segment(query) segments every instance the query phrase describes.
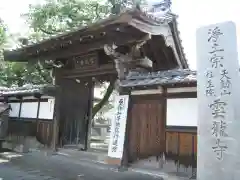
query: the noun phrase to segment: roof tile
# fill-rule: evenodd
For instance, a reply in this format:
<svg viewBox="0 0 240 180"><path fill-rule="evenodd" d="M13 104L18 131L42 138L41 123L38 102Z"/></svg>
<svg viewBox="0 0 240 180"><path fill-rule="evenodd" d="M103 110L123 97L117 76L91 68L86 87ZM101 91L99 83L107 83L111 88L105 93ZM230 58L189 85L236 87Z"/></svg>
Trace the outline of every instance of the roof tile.
<svg viewBox="0 0 240 180"><path fill-rule="evenodd" d="M52 85L36 85L29 84L25 85L21 87L13 87L9 88L5 87L0 87L0 95L2 96L17 95L24 94L28 94L41 93L45 90L43 89L50 88L54 88L54 86Z"/></svg>
<svg viewBox="0 0 240 180"><path fill-rule="evenodd" d="M129 87L144 86L157 85L176 84L181 83L196 82L196 75L197 75L196 71L194 71L187 69L173 69L175 70L162 71L146 73L134 72L129 73L129 74L126 79L121 81L120 84L121 87Z"/></svg>

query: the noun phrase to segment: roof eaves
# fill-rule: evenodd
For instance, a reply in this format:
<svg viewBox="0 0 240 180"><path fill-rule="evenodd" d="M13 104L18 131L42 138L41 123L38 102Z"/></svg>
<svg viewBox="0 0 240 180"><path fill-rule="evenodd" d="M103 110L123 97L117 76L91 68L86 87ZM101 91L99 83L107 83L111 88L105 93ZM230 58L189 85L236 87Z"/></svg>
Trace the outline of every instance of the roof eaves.
<svg viewBox="0 0 240 180"><path fill-rule="evenodd" d="M176 14L172 21L172 33L173 33L175 38L174 39L177 49L178 52L184 69L188 69L189 67L188 62L185 55L184 50L182 43L182 41L180 37L180 31L178 30L178 26L177 17Z"/></svg>
<svg viewBox="0 0 240 180"><path fill-rule="evenodd" d="M160 21L153 17L141 11L134 8L135 9L130 9L117 15L110 15L108 18L100 20L87 26L81 27L76 29L72 31L68 31L60 34L54 35L49 38L36 43L32 44L13 50L8 50L4 52L20 52L24 50L25 49L32 48L32 47L52 41L56 41L65 39L75 35L76 34L82 33L86 32L90 30L93 30L104 27L111 24L118 23L126 23L130 22L132 18L139 18L144 21L146 21L151 24L158 25L160 25L167 20L168 22L172 19L173 15L174 14L169 13L162 17L162 22L160 19Z"/></svg>
<svg viewBox="0 0 240 180"><path fill-rule="evenodd" d="M26 95L39 94L43 94L45 93L45 89L54 88L56 88L52 85L25 85L27 86L20 87L4 88L0 88L0 95L3 96L7 96L22 95Z"/></svg>
<svg viewBox="0 0 240 180"><path fill-rule="evenodd" d="M125 17L129 14L131 14L132 11L127 11L118 15L112 15L105 19L103 19L89 25L90 26L85 26L77 28L71 31L66 31L62 33L55 35L54 35L49 38L43 40L36 43L32 44L19 48L16 49L11 51L11 52L15 51L19 51L18 52L24 49L30 48L38 45L46 43L50 41L54 41L61 40L67 38L76 34L78 34L81 32L85 32L89 30L90 29L96 29L100 27L103 27L110 24L118 22L123 22L128 20L129 19Z"/></svg>

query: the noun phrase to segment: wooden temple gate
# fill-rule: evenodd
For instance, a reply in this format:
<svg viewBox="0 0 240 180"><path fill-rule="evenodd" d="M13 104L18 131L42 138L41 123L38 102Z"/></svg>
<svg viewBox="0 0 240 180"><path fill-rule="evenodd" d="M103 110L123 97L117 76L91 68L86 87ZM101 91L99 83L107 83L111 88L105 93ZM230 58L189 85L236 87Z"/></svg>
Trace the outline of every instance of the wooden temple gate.
<svg viewBox="0 0 240 180"><path fill-rule="evenodd" d="M152 71L167 70L177 68L189 68L183 52L178 33L176 19L175 15L170 14L164 22L151 17L136 9L132 9L117 16L114 16L85 28L70 33L55 37L37 44L31 45L12 51L5 51L4 55L6 60L13 61L38 61L44 66L50 66L53 70L57 92L55 95L55 113L53 127L53 135L52 144L55 149L55 145L77 145L81 144L86 151L89 147L89 139L92 117L92 112L93 90L95 82L110 81L115 81L119 71ZM130 149L129 153L132 161L134 161L138 158L146 157L152 155L157 155L165 150L165 137L164 106L162 104L161 97L154 99L133 99L132 109L131 113L132 117L129 123L131 127L130 136ZM105 46L110 46L115 45L114 53L109 55L106 51ZM119 65L120 61L123 66L123 70Z"/></svg>

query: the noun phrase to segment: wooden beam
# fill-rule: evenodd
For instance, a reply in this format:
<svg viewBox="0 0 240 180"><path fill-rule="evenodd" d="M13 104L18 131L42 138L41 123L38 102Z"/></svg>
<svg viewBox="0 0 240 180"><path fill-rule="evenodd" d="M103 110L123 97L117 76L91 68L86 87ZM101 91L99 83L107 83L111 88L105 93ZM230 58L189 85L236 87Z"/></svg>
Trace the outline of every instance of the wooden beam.
<svg viewBox="0 0 240 180"><path fill-rule="evenodd" d="M23 101L21 97L20 99L20 105L18 114L18 118L22 117L21 116L22 106L22 101Z"/></svg>
<svg viewBox="0 0 240 180"><path fill-rule="evenodd" d="M51 49L55 48L61 44L73 44L77 41L78 43L80 39L85 43L83 40L86 39L90 40L89 39L90 36L99 36L103 37L107 34L104 32L126 32L125 27L130 25L125 21L128 19L124 19L124 22L121 22L121 20L117 22L108 24L108 25L100 23L99 26L95 26L95 28L89 27L77 30L77 31L65 33L64 35L57 36L43 41L37 44L35 44L25 48L28 51L39 49Z"/></svg>
<svg viewBox="0 0 240 180"><path fill-rule="evenodd" d="M96 50L101 49L102 49L105 44L112 44L114 43L119 46L132 43L142 39L144 37L145 33L137 31L134 33L128 33L116 32L118 33L109 32L106 36L102 37L95 38L94 41L93 41L82 43L80 41L72 43L72 44L67 46L64 48L58 48L54 50L47 51L34 54L35 55L26 54L26 51L19 52L15 51L11 52L5 52L4 54L5 58L9 61L16 61L23 62L31 60L45 60L58 59L62 59L70 57L76 55L82 54ZM36 52L38 51L36 48Z"/></svg>
<svg viewBox="0 0 240 180"><path fill-rule="evenodd" d="M118 93L121 95L129 95L128 109L127 113L127 117L126 128L124 140L123 155L121 163L121 167L124 168L124 167L128 167L129 163L129 146L131 126L131 122L130 122L132 117L130 116L132 116L131 112L132 114L132 109L133 105L132 96L121 91Z"/></svg>
<svg viewBox="0 0 240 180"><path fill-rule="evenodd" d="M161 117L163 122L164 120L164 127L163 132L164 130L164 138L166 143L166 135L167 119L167 89L165 88L163 88L163 93L160 99L161 99L162 103L162 113ZM166 153L166 144L164 144L165 147L164 148Z"/></svg>
<svg viewBox="0 0 240 180"><path fill-rule="evenodd" d="M113 34L108 35L108 36L105 41L103 38L97 39L94 40L96 41L89 43L85 43L83 44L77 43L70 46L65 49L58 49L55 51L48 53L43 54L35 55L35 57L33 55L33 58L37 58L38 57L39 59L39 55L41 56L40 59L54 59L65 58L76 55L87 53L95 50L102 49L105 44L110 44L114 43L119 46L128 43L132 43L143 37L143 33L134 35L130 34L124 36L123 34L119 33L119 35Z"/></svg>
<svg viewBox="0 0 240 180"><path fill-rule="evenodd" d="M36 136L38 134L38 122L39 122L39 113L40 113L41 100L40 97L38 99L37 115L36 115ZM37 136L36 137L37 137Z"/></svg>
<svg viewBox="0 0 240 180"><path fill-rule="evenodd" d="M109 64L101 66L99 68L88 70L81 70L75 69L65 70L61 70L58 72L62 74L60 75L65 78L74 78L87 77L91 77L103 75L107 75L111 74L113 75L117 73L114 65L112 64Z"/></svg>

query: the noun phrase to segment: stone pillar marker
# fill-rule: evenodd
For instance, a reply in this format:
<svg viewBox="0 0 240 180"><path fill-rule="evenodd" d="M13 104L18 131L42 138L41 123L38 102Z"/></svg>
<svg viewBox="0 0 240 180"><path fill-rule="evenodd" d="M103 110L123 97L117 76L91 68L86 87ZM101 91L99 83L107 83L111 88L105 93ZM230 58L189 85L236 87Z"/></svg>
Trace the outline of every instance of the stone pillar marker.
<svg viewBox="0 0 240 180"><path fill-rule="evenodd" d="M197 47L197 74L198 111L198 141L197 174L197 180L240 180L240 102L240 89L239 66L237 48L236 28L234 22L225 22L223 23L215 24L200 28L197 31L196 37Z"/></svg>

